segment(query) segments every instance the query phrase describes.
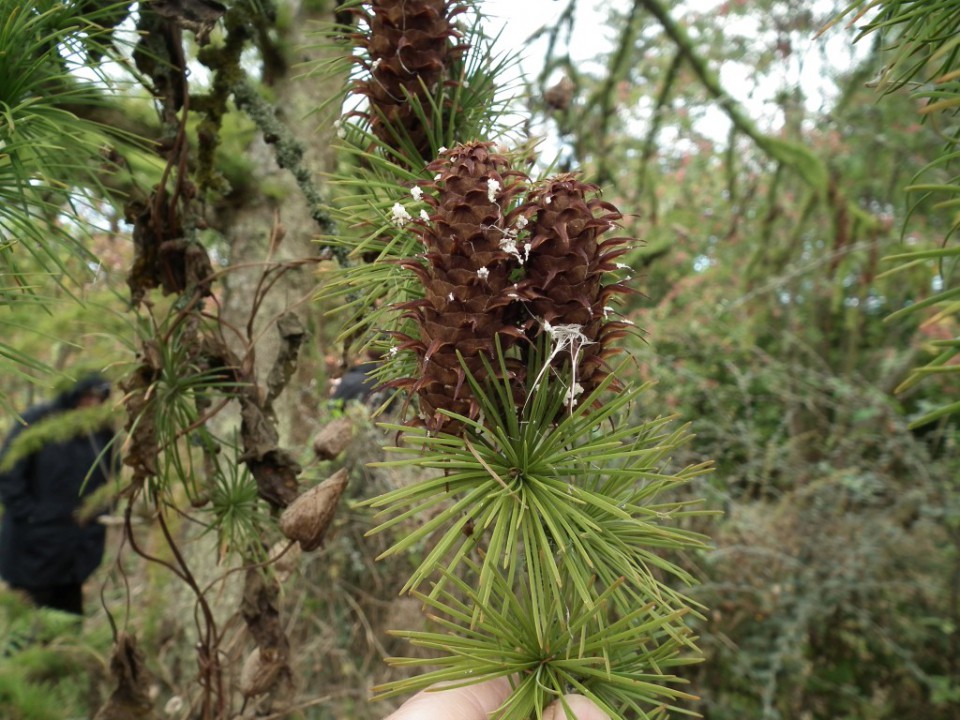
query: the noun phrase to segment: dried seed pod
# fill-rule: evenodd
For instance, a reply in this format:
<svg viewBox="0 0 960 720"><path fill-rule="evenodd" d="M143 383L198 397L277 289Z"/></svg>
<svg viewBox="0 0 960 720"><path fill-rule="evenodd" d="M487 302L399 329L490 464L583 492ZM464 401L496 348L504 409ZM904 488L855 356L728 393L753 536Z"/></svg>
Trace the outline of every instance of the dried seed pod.
<svg viewBox="0 0 960 720"><path fill-rule="evenodd" d="M331 460L338 456L349 444L353 437L354 427L353 421L346 417L341 417L330 422L320 429L313 442L313 449L319 460Z"/></svg>
<svg viewBox="0 0 960 720"><path fill-rule="evenodd" d="M240 691L246 699L268 692L272 689L285 665L281 659L273 657L274 653L262 652L258 646L246 657L241 671L240 682Z"/></svg>
<svg viewBox="0 0 960 720"><path fill-rule="evenodd" d="M303 551L311 551L320 546L335 514L337 504L348 482L348 474L346 469L342 469L321 483L300 495L285 509L280 518L280 528L284 535L290 539L298 541Z"/></svg>
<svg viewBox="0 0 960 720"><path fill-rule="evenodd" d="M139 649L136 636L121 632L117 636L110 662L110 674L116 681L116 686L105 704L100 708L95 716L95 720L129 720L133 718L145 718L154 716L153 706L155 699L152 682L153 678L146 664L143 652Z"/></svg>
<svg viewBox="0 0 960 720"><path fill-rule="evenodd" d="M547 106L555 110L566 111L571 105L576 87L573 81L569 77L565 76L553 86L546 90L543 97Z"/></svg>
<svg viewBox="0 0 960 720"><path fill-rule="evenodd" d="M299 543L295 542L291 544L289 540L281 540L274 544L269 551L269 556L272 568L275 574L277 581L282 584L287 581L292 574L298 569L301 559L302 551Z"/></svg>

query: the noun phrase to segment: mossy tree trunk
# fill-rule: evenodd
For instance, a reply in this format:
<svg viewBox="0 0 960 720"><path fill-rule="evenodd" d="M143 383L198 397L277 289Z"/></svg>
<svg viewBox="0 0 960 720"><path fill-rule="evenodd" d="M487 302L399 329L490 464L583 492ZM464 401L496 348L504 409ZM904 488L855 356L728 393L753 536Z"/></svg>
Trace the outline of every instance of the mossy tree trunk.
<svg viewBox="0 0 960 720"><path fill-rule="evenodd" d="M238 202L221 208L217 219L229 249L229 262L235 269L223 277L223 317L229 325L246 332L257 293L264 295L250 328L256 346L255 369L262 385L274 364L282 343L276 321L287 313L294 313L308 334L296 370L296 382L290 382L276 409L280 433L289 447L304 447L322 416L320 409L324 397L318 351L323 329L322 313L311 300L317 287L316 262L321 250L317 237L325 230L313 216L313 209L290 170L278 164L278 144L267 142L259 132L243 153L251 168L250 176L257 179L254 186L246 188ZM332 95L342 92L344 78L303 72L305 66L323 60L323 50L310 47L309 28L317 23L333 21L334 2L286 0L277 23L280 38L277 44L279 56L265 64L264 80L268 82L278 120L304 149L302 165L320 186L319 178L330 170L335 158L330 146L336 109L317 115L316 108ZM264 272L279 264L290 266L265 293L263 288L273 281L273 275L264 282Z"/></svg>

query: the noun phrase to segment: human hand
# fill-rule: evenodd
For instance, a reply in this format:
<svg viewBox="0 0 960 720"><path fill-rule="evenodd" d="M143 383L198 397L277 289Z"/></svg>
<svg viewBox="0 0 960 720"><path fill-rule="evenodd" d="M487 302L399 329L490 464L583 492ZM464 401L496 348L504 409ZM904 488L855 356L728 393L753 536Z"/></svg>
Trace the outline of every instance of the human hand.
<svg viewBox="0 0 960 720"><path fill-rule="evenodd" d="M501 678L474 685L443 690L430 689L416 694L385 720L489 720L490 716L504 701L510 693L510 685L506 678ZM566 695L566 702L574 714L572 720L611 720L608 716L590 700L580 695ZM555 701L544 710L543 720L567 720L561 701Z"/></svg>

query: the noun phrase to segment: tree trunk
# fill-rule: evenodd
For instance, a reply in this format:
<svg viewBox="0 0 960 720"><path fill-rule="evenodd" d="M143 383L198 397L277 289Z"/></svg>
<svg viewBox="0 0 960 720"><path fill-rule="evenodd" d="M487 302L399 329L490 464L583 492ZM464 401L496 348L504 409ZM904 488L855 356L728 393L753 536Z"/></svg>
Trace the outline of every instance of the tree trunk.
<svg viewBox="0 0 960 720"><path fill-rule="evenodd" d="M295 264L318 255L317 239L321 230L291 171L278 166L276 146L267 143L260 132L247 153L258 186L247 200L219 218L230 250L229 263L236 268L224 277L223 316L229 325L245 333L264 272L271 263L295 263L266 293L251 326L256 351L255 364L258 381L262 386L282 345L276 322L284 313L294 312L308 333L294 379L276 407L280 433L289 447L302 447L314 433L325 395L319 383L317 344L321 339L322 318L311 303L316 286L316 263ZM282 46L292 49L286 59L286 71L272 76L272 89L277 116L304 148L304 166L308 168L314 183L330 168L334 158L329 146L333 130L332 118L309 114L326 99L343 88L343 76L303 75L303 66L321 60L321 51L306 47L309 40L303 30L313 23L332 20L333 8L318 8L316 3L288 0L285 10L290 16ZM284 230L282 241L271 250L270 243L277 221ZM242 354L240 338L228 338Z"/></svg>

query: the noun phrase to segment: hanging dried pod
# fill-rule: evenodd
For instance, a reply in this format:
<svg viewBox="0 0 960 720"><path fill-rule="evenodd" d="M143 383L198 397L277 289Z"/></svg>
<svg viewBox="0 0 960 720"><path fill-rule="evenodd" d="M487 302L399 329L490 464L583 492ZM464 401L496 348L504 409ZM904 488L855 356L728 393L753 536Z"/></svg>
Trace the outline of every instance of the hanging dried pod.
<svg viewBox="0 0 960 720"><path fill-rule="evenodd" d="M278 583L283 584L296 572L299 567L302 555L302 551L299 543L285 539L274 543L269 552L270 566L274 573Z"/></svg>
<svg viewBox="0 0 960 720"><path fill-rule="evenodd" d="M270 691L276 683L287 664L274 653L261 652L261 648L257 647L249 653L242 667L240 679L240 690L245 698L250 698Z"/></svg>
<svg viewBox="0 0 960 720"><path fill-rule="evenodd" d="M120 632L117 637L110 662L110 672L117 685L106 702L95 715L95 720L136 720L155 717L151 692L152 675L146 665L143 653L139 648L135 636Z"/></svg>
<svg viewBox="0 0 960 720"><path fill-rule="evenodd" d="M303 551L309 552L320 546L335 514L337 505L348 481L347 469L342 469L321 483L300 495L285 509L280 518L280 529L287 538L298 541Z"/></svg>
<svg viewBox="0 0 960 720"><path fill-rule="evenodd" d="M337 457L351 442L354 432L354 423L349 417L342 417L333 420L322 427L315 437L313 443L313 449L319 460L331 460Z"/></svg>

